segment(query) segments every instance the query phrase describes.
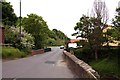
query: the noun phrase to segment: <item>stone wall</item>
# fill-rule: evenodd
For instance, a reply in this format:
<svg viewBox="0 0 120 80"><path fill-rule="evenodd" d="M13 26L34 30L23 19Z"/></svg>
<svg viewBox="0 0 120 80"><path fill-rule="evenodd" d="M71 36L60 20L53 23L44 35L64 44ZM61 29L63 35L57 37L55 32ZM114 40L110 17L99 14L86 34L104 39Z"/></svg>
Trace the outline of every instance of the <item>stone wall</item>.
<svg viewBox="0 0 120 80"><path fill-rule="evenodd" d="M66 51L64 51L63 54L63 56L65 60L66 61L68 66L74 74L75 74L80 78L84 78L90 80L99 80L100 76L99 75L96 71L92 69L92 67L87 64L83 61L79 59L70 53Z"/></svg>

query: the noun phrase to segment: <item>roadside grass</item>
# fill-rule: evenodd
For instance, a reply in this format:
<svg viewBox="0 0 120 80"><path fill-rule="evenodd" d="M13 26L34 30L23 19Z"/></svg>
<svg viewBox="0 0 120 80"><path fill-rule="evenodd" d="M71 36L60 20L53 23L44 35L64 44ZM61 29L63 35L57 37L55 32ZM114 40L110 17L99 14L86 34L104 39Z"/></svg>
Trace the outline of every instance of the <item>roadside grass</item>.
<svg viewBox="0 0 120 80"><path fill-rule="evenodd" d="M113 59L107 58L105 58L97 61L93 61L89 63L93 68L94 69L101 75L101 78L111 77L115 77L118 78L119 77L120 79L120 71L118 63L118 59L116 58L111 58Z"/></svg>
<svg viewBox="0 0 120 80"><path fill-rule="evenodd" d="M21 58L26 57L26 56L25 52L23 52L16 48L10 47L2 47L2 58L5 59L10 59Z"/></svg>

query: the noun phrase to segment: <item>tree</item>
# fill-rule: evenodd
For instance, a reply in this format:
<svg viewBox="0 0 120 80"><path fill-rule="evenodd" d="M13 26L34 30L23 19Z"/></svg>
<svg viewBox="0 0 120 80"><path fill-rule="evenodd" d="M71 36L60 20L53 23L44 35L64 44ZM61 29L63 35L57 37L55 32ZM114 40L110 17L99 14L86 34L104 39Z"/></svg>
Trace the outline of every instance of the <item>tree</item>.
<svg viewBox="0 0 120 80"><path fill-rule="evenodd" d="M92 17L96 18L95 19L94 21L93 19L94 27L94 32L95 36L94 37L94 41L96 42L94 46L95 55L96 61L98 58L98 49L100 49L100 47L103 42L102 43L103 39L103 38L102 34L103 36L102 30L104 29L109 18L108 15L108 10L106 6L105 2L104 2L100 0L95 0L94 3L92 11L91 15L92 13Z"/></svg>
<svg viewBox="0 0 120 80"><path fill-rule="evenodd" d="M2 23L5 25L11 25L9 26L15 25L16 21L17 21L17 17L15 13L14 14L14 9L13 9L11 4L7 2L3 1L3 3L2 1L0 5L2 5L0 8L2 11ZM2 8L1 9L1 7L2 7Z"/></svg>
<svg viewBox="0 0 120 80"><path fill-rule="evenodd" d="M27 17L24 17L22 21L22 25L27 32L31 34L32 34L32 35L34 38L35 45L35 49L43 48L46 44L48 42L46 41L48 36L47 33L49 30L49 29L46 22L44 21L42 17L35 14L29 14L31 15L27 15Z"/></svg>
<svg viewBox="0 0 120 80"><path fill-rule="evenodd" d="M113 33L114 33L114 36L112 36L118 40L120 40L120 7L116 9L117 14L113 20L113 23L115 30Z"/></svg>
<svg viewBox="0 0 120 80"><path fill-rule="evenodd" d="M54 39L56 40L55 44L56 42L56 45L65 45L65 43L68 38L62 31L55 29L52 30L52 31L54 34Z"/></svg>
<svg viewBox="0 0 120 80"><path fill-rule="evenodd" d="M91 17L93 17L97 18L97 26L101 27L103 30L109 18L108 10L106 6L106 3L100 0L95 0L93 5L92 14L91 12Z"/></svg>
<svg viewBox="0 0 120 80"><path fill-rule="evenodd" d="M102 44L102 39L103 35L102 37L102 32L100 28L101 27L97 27L97 21L96 23L97 18L93 17L88 17L84 15L80 18L79 22L77 22L75 28L74 26L74 30L79 31L75 33L72 35L77 35L77 37L81 37L87 39L88 41L88 45L87 46L93 51L94 51L96 61L98 58L97 52L99 48Z"/></svg>

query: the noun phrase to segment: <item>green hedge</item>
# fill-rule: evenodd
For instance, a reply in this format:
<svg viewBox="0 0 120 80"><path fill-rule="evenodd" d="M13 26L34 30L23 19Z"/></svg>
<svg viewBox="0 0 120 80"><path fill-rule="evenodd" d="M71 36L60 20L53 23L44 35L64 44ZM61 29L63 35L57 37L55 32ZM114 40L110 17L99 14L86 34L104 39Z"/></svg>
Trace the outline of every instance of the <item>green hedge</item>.
<svg viewBox="0 0 120 80"><path fill-rule="evenodd" d="M120 48L116 47L112 47L106 48L108 47L102 47L102 48L98 50L98 58L101 59L109 57L110 59L115 58L116 58L120 57L119 51L120 53ZM88 62L92 60L95 60L95 55L94 57L95 53L94 55L94 49L93 51L89 48L78 48L73 50L76 57L78 57L80 59L85 60L83 61Z"/></svg>
<svg viewBox="0 0 120 80"><path fill-rule="evenodd" d="M11 47L3 47L2 50L2 58L4 59L8 59L21 58L26 56L26 54L18 49Z"/></svg>
<svg viewBox="0 0 120 80"><path fill-rule="evenodd" d="M88 48L85 49L81 48L77 48L79 49L74 49L74 55L78 58L85 61L86 62L87 62L95 57L93 56L92 55L92 50Z"/></svg>

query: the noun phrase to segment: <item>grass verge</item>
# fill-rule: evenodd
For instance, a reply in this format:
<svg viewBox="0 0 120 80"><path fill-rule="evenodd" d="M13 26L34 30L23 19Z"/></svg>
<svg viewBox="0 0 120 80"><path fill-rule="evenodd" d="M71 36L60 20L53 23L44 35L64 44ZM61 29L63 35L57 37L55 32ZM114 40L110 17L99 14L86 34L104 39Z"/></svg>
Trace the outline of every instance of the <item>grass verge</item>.
<svg viewBox="0 0 120 80"><path fill-rule="evenodd" d="M5 59L9 59L22 58L26 56L25 52L23 52L16 48L10 47L2 47L2 58Z"/></svg>

